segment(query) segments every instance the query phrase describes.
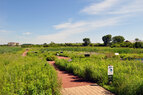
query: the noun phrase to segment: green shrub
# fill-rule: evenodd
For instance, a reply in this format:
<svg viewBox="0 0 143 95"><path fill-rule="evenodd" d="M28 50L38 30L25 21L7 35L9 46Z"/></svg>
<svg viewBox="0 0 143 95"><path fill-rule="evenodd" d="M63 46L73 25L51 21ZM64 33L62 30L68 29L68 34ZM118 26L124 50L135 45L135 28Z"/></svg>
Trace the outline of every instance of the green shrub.
<svg viewBox="0 0 143 95"><path fill-rule="evenodd" d="M4 55L0 55L0 91L0 95L60 95L60 84L58 80L57 79L57 74L54 68L48 64L45 60L41 59L40 59L36 56L32 56L22 57L21 55L17 54L12 54L6 55L8 54L2 54Z"/></svg>

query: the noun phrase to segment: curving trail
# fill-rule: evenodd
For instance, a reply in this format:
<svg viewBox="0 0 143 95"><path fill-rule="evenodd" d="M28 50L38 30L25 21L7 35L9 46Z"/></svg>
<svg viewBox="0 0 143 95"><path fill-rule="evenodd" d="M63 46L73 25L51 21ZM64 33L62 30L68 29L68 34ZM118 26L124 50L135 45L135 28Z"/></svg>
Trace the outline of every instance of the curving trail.
<svg viewBox="0 0 143 95"><path fill-rule="evenodd" d="M84 81L83 79L79 78L78 77L68 73L65 71L61 71L55 67L55 64L54 66L55 61L49 61L48 60L49 64L53 65L56 69L56 72L57 70L59 80L63 81L62 82L62 87L65 88L75 87L79 86L90 85L94 83ZM56 56L60 59L71 59L67 57L66 57Z"/></svg>
<svg viewBox="0 0 143 95"><path fill-rule="evenodd" d="M115 95L110 92L106 90L100 86L94 83L89 82L85 81L82 79L78 77L68 73L65 71L61 71L54 65L55 61L48 61L48 63L55 67L56 71L57 71L59 80L61 80L63 89L62 90L62 94L65 95ZM66 57L56 56L60 59L71 59L67 57Z"/></svg>
<svg viewBox="0 0 143 95"><path fill-rule="evenodd" d="M25 52L23 52L22 56L26 56L29 50L30 49L26 49Z"/></svg>

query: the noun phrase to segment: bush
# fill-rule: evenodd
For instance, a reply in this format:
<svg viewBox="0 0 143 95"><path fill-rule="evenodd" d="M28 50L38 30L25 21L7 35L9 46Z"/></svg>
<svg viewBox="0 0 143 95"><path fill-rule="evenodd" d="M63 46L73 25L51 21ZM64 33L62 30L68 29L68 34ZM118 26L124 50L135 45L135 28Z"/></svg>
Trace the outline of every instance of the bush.
<svg viewBox="0 0 143 95"><path fill-rule="evenodd" d="M137 48L143 48L143 42L135 42L134 47Z"/></svg>
<svg viewBox="0 0 143 95"><path fill-rule="evenodd" d="M47 61L54 61L56 58L56 56L52 55L48 55L46 58Z"/></svg>

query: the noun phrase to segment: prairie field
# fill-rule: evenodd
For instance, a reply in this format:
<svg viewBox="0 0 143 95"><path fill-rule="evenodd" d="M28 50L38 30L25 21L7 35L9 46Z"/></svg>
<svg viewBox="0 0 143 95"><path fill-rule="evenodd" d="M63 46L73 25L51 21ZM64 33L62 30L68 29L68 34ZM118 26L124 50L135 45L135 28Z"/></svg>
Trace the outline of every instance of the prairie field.
<svg viewBox="0 0 143 95"><path fill-rule="evenodd" d="M60 95L60 83L57 79L57 74L54 68L47 63L46 60L41 59L36 56L29 56L23 57L21 53L24 51L22 48L18 49L20 48L6 47L8 48L3 47L2 49L1 47L2 54L0 54L0 91L0 95Z"/></svg>
<svg viewBox="0 0 143 95"><path fill-rule="evenodd" d="M61 70L63 70L73 74L82 78L85 80L97 83L106 89L116 94L117 95L142 95L143 93L143 73L142 71L143 67L143 63L141 59L143 58L143 49L120 48L100 47L50 47L42 48L44 47L34 48L29 48L29 51L26 57L22 56L22 52L24 52L26 48L22 48L18 47L19 48L11 47L0 47L0 83L0 95L9 95L13 94L14 95L60 95L61 85L60 81L58 80L57 73L54 68L50 65L49 65L47 61L52 61L54 60L57 67ZM108 76L107 72L108 68L108 65L112 65L114 67L114 71L113 80L111 84L108 83ZM59 57L60 56L63 56L71 58L71 60L57 59L57 53ZM89 54L90 56L85 57L85 54ZM115 55L114 53L119 53L119 55Z"/></svg>
<svg viewBox="0 0 143 95"><path fill-rule="evenodd" d="M63 47L59 48L50 48L42 49L41 51L45 50L49 53L53 54L53 56L57 53L59 53L60 56L64 56L69 57L73 60L71 61L55 59L57 67L68 72L83 78L88 81L96 82L97 83L107 89L113 92L118 95L142 95L143 93L143 73L142 71L143 67L143 63L141 59L143 58L143 53L142 55L143 50L141 49L120 48L98 47L94 47L96 48L90 47L76 47L72 48L68 47ZM113 79L113 83L109 85L108 82L108 74L107 76L108 65L110 65L114 66L114 72ZM90 57L85 57L84 54L90 54ZM116 57L114 53L119 53L118 57L117 55ZM63 51L63 53L60 53L60 51Z"/></svg>

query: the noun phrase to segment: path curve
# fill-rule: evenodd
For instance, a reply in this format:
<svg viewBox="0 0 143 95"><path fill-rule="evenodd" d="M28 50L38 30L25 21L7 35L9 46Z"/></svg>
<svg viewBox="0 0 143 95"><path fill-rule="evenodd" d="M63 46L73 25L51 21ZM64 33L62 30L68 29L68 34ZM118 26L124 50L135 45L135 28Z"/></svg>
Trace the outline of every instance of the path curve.
<svg viewBox="0 0 143 95"><path fill-rule="evenodd" d="M49 61L47 62L55 67L58 74L59 81L60 79L62 82L62 87L65 88L75 87L79 86L90 85L94 83L84 81L84 80L78 77L68 73L65 71L60 71L60 70L56 68L54 64L55 64L55 61ZM67 57L58 56L57 55L58 59L71 59Z"/></svg>
<svg viewBox="0 0 143 95"><path fill-rule="evenodd" d="M56 71L57 71L59 80L61 80L63 89L62 90L62 94L65 95L115 95L110 92L106 90L100 86L94 83L94 84L90 82L87 82L82 79L78 77L68 73L65 71L61 71L57 68L56 67L54 64L55 64L55 61L48 61L48 63L55 67ZM57 55L58 59L69 59L71 58L58 56Z"/></svg>
<svg viewBox="0 0 143 95"><path fill-rule="evenodd" d="M30 49L26 49L25 52L23 52L22 56L26 56L29 50Z"/></svg>

